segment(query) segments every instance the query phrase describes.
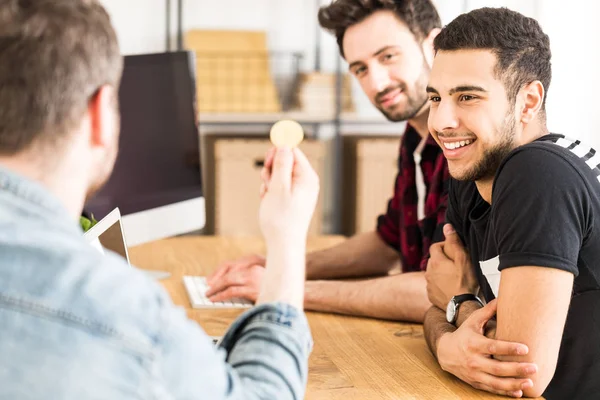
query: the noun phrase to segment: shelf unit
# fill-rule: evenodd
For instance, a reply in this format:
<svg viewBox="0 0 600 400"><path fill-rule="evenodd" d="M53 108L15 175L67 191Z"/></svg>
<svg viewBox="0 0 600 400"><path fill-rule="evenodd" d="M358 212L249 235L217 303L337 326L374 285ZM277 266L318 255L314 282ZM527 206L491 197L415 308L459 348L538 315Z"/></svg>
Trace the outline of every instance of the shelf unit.
<svg viewBox="0 0 600 400"><path fill-rule="evenodd" d="M270 125L284 118L293 119L311 130L313 139L319 139L319 131L321 126L328 125L333 127L333 135L331 148L334 166L332 182L344 182L342 126L390 124L384 117L366 117L342 112L342 87L343 83L342 58L336 52L335 85L335 105L333 115L317 115L300 112L262 113L200 113L198 117L199 128L213 126L251 126ZM176 50L183 50L183 24L184 0L176 0L177 16L177 45ZM332 207L331 224L332 234L340 234L343 230L343 216L342 207ZM167 51L171 51L171 16L172 0L166 0L166 28L165 39ZM338 205L342 203L342 188L340 183L332 192L332 203ZM320 34L317 34L315 65L316 72L320 70L321 59L320 42ZM317 8L320 7L320 1L316 0ZM318 25L316 30L320 32Z"/></svg>

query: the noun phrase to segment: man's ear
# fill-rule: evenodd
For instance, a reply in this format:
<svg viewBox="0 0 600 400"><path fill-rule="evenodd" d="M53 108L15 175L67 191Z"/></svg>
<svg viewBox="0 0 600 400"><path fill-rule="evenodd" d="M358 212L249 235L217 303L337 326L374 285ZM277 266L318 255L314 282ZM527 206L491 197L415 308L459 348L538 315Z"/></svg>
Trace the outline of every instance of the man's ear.
<svg viewBox="0 0 600 400"><path fill-rule="evenodd" d="M518 117L521 122L527 124L534 120L540 113L545 95L545 90L543 85L538 79L524 86L519 92L519 102L520 108Z"/></svg>
<svg viewBox="0 0 600 400"><path fill-rule="evenodd" d="M435 55L434 46L434 40L437 35L441 32L441 28L435 28L430 31L427 37L423 40L422 45L422 49L425 59L431 69L433 61Z"/></svg>
<svg viewBox="0 0 600 400"><path fill-rule="evenodd" d="M116 128L117 109L116 102L117 93L114 87L106 84L99 88L95 94L90 100L88 104L88 113L90 120L90 127L91 133L90 138L92 147L106 147L111 146L117 135Z"/></svg>

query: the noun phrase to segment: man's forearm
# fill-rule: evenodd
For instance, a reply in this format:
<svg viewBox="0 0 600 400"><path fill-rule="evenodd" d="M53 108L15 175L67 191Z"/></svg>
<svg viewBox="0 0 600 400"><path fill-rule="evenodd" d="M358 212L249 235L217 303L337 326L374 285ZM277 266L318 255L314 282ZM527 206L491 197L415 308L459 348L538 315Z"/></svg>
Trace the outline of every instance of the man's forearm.
<svg viewBox="0 0 600 400"><path fill-rule="evenodd" d="M482 307L476 301L466 301L461 304L458 311L456 323L456 326L447 322L445 311L441 310L435 306L428 310L425 317L424 328L425 337L428 345L434 356L437 358L437 347L439 340L444 334L453 332L465 322L472 313Z"/></svg>
<svg viewBox="0 0 600 400"><path fill-rule="evenodd" d="M393 268L399 264L399 256L396 251L387 245L375 231L354 236L336 247L312 253L307 256L307 279L330 279L375 276L385 275Z"/></svg>
<svg viewBox="0 0 600 400"><path fill-rule="evenodd" d="M424 333L427 344L433 355L437 360L437 349L440 338L445 334L454 332L457 328L453 325L447 322L445 312L434 306L433 306L426 312L424 323Z"/></svg>
<svg viewBox="0 0 600 400"><path fill-rule="evenodd" d="M427 297L425 277L423 272L415 272L357 281L306 281L305 306L306 310L320 311L385 319L418 322L422 322L426 311L431 305Z"/></svg>
<svg viewBox="0 0 600 400"><path fill-rule="evenodd" d="M464 301L459 307L457 314L456 322L456 326L459 327L465 322L472 313L480 309L481 305L475 301Z"/></svg>

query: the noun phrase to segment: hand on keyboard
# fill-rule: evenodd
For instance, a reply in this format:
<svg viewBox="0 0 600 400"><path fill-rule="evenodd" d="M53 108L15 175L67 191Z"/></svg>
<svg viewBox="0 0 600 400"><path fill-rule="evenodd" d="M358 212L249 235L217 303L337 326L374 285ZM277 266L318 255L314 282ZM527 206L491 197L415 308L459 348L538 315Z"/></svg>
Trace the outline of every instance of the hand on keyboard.
<svg viewBox="0 0 600 400"><path fill-rule="evenodd" d="M246 308L251 307L253 303L247 300L238 298L231 298L225 301L212 301L205 295L208 289L208 285L205 277L195 276L184 276L183 281L193 308Z"/></svg>
<svg viewBox="0 0 600 400"><path fill-rule="evenodd" d="M266 261L264 257L257 255L250 255L235 261L227 262L222 265L211 275L207 277L207 281L209 288L206 294L212 301L221 301L236 297L246 299L255 302L258 296L263 275L265 271L264 268Z"/></svg>

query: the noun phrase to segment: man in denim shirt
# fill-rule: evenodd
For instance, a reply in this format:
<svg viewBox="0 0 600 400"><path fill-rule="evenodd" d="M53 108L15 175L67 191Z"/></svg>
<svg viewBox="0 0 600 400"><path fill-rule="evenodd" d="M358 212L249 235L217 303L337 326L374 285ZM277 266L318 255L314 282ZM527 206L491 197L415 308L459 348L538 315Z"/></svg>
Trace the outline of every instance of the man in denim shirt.
<svg viewBox="0 0 600 400"><path fill-rule="evenodd" d="M94 0L5 0L0 5L0 399L242 399L302 399L307 377L307 359L313 343L303 309L306 235L318 194L318 178L301 151L285 149L270 152L264 167L260 220L268 251L266 277L257 306L235 321L218 350L199 326L186 318L185 311L174 306L161 286L134 269L115 254L101 255L84 240L78 221L85 200L107 180L116 158L119 120L117 98L122 62L116 38L105 10Z"/></svg>

